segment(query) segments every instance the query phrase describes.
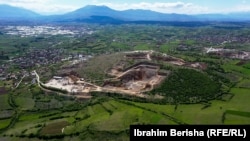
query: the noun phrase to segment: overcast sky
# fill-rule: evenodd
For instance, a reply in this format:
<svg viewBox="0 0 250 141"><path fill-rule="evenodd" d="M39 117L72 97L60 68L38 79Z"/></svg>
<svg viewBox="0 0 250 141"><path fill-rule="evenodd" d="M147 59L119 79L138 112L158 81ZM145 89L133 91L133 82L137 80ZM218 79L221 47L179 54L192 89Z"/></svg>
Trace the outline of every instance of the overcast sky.
<svg viewBox="0 0 250 141"><path fill-rule="evenodd" d="M160 12L165 13L173 13L190 14L213 13L219 13L242 12L246 12L250 11L250 0L178 0L123 0L125 1L119 0L0 0L0 4L6 4L20 7L28 9L44 15L57 14L61 14L72 11L87 5L105 5L111 8L116 10L137 9L146 9Z"/></svg>

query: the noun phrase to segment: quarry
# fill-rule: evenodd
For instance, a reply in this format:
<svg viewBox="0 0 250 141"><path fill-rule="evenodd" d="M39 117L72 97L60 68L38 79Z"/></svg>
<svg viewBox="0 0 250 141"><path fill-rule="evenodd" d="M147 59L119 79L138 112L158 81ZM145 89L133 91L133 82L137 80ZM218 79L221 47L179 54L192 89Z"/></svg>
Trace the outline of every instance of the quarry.
<svg viewBox="0 0 250 141"><path fill-rule="evenodd" d="M185 67L202 70L206 69L207 65L201 62L187 62L182 59L171 56L165 54L161 54L150 51L135 51L131 52L126 52L124 56L124 60L119 62L109 69L106 72L109 78L104 80L102 85L97 85L79 77L77 73L72 71L69 73L59 76L55 76L43 85L50 88L54 88L62 90L67 91L69 95L84 98L84 97L91 98L91 92L100 92L115 93L131 95L139 97L148 97L144 93L152 90L161 84L168 76L171 72L170 70L162 69L159 63L156 63L160 61L167 63L171 65ZM133 60L135 63L128 67L124 64L126 60Z"/></svg>

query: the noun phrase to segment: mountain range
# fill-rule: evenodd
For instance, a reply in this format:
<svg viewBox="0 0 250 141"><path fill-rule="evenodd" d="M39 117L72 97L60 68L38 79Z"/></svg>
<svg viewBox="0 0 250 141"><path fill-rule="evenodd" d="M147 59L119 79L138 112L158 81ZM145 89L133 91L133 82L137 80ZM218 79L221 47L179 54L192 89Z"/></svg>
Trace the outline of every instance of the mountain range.
<svg viewBox="0 0 250 141"><path fill-rule="evenodd" d="M35 19L39 17L40 17L42 16L32 11L25 9L17 7L15 7L7 5L0 5L0 19L3 20L26 20Z"/></svg>
<svg viewBox="0 0 250 141"><path fill-rule="evenodd" d="M242 13L220 14L199 14L195 15L181 14L170 13L170 14L155 12L155 11L136 9L138 10L128 10L120 11L114 10L106 6L101 6L89 5L71 12L65 14L59 15L44 16L27 9L20 8L7 5L0 5L0 21L27 21L50 22L84 22L107 23L113 23L136 22L144 22L142 21L151 22L194 22L198 21L202 22L211 21L228 21L232 22L245 21L250 21L250 13Z"/></svg>

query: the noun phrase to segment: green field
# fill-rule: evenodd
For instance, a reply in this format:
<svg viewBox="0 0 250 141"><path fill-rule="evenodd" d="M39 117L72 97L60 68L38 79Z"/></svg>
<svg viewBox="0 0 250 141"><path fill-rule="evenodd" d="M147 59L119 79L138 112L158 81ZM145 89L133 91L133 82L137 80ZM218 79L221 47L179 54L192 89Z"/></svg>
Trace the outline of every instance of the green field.
<svg viewBox="0 0 250 141"><path fill-rule="evenodd" d="M60 121L62 122L57 122L49 124L42 128L42 129L39 134L44 135L52 135L50 134L54 135L61 134L63 133L63 128L67 126L68 124L68 122L64 121Z"/></svg>
<svg viewBox="0 0 250 141"><path fill-rule="evenodd" d="M233 125L231 124L240 125L242 124L243 125L249 125L250 121L250 118L248 117L244 117L236 115L227 114L225 115L225 119L224 123L226 124Z"/></svg>
<svg viewBox="0 0 250 141"><path fill-rule="evenodd" d="M247 78L249 78L250 74L250 69L246 68L245 67L236 65L236 64L240 62L237 60L233 60L235 61L231 61L223 65L223 67L226 71L227 72L236 72L240 74L241 75L243 75Z"/></svg>
<svg viewBox="0 0 250 141"><path fill-rule="evenodd" d="M59 55L65 57L82 55L93 56L87 61L73 65L72 60L58 63L44 64L37 64L30 68L20 69L17 64L12 64L4 59L0 60L0 66L7 69L0 77L14 74L18 74L18 79L8 79L0 82L0 87L4 87L0 96L0 141L45 141L49 140L56 141L101 141L129 141L129 125L144 124L185 125L213 125L250 124L250 110L249 106L250 92L250 65L249 61L210 55L204 52L204 47L234 48L238 51L242 49L249 50L248 38L250 34L249 25L236 25L243 28L235 30L214 27L219 23L212 23L211 25L192 27L179 26L132 24L113 25L83 24L75 25L75 28L90 28L94 33L73 37L64 36L28 37L21 38L17 36L0 35L0 53L6 55L11 58L15 57L20 60L25 60L21 56L32 54L32 50L39 50L44 49L49 51L58 48L62 49L61 54L53 54L55 61ZM125 69L142 60L125 60L123 51L133 51L136 50L151 50L182 59L190 63L202 62L207 65L207 70L194 69L187 66L176 66L160 60L153 60L153 63L158 63L162 72L169 71L168 78L152 91L145 93L150 99L145 99L112 93L93 93L93 99L77 99L73 97L63 97L54 92L42 90L37 84L31 84L32 76L26 77L17 89L12 88L22 75L33 70L37 70L41 80L45 82L55 75L64 75L68 73L74 73L87 81L102 86L105 79L111 79L107 72L118 63ZM161 101L151 98L157 95L164 97ZM33 53L34 60L44 61L42 57L36 58ZM221 45L226 40L234 40L233 42ZM228 26L235 24L230 22ZM29 58L26 63L30 62Z"/></svg>
<svg viewBox="0 0 250 141"><path fill-rule="evenodd" d="M1 134L8 140L14 140L20 137L34 141L40 139L44 140L48 139L61 140L112 140L129 140L129 126L133 124L163 124L167 125L192 124L250 124L250 111L248 102L250 98L250 90L248 86L249 81L247 77L247 72L241 73L236 71L233 65L236 61L230 64L224 65L229 73L217 73L221 76L228 77L235 85L229 89L228 93L217 99L201 102L194 104L188 104L174 103L174 104L158 102L140 102L135 99L121 99L118 95L113 97L101 95L94 98L88 101L81 101L62 97L49 93L42 93L38 87L30 86L25 86L32 89L28 92L24 93L25 85L15 91L10 95L6 94L1 96L1 103L2 117L6 116L9 118L0 120L0 129L6 129ZM195 80L205 79L202 83L207 85L213 83L214 80L208 74L193 70L187 73L180 77L180 74L184 74L185 70L179 72L177 79L168 79L172 82L177 82L178 77L183 80L181 84L190 83L197 84L192 82L191 77L195 76ZM110 59L110 63L99 67L108 68L108 66L112 66L111 62L117 62ZM177 92L179 85L175 85L175 92ZM240 70L243 69L241 65L236 67ZM201 91L208 91L208 89L202 88ZM14 115L14 110L18 112ZM190 87L193 85L186 85ZM12 104L8 105L10 101Z"/></svg>
<svg viewBox="0 0 250 141"><path fill-rule="evenodd" d="M237 87L242 88L250 89L250 79L243 79L245 80L241 80L241 82L237 84Z"/></svg>
<svg viewBox="0 0 250 141"><path fill-rule="evenodd" d="M35 103L33 99L32 98L28 98L20 97L16 100L16 104L19 105L21 105L19 106L25 110L26 109L32 109L34 107Z"/></svg>
<svg viewBox="0 0 250 141"><path fill-rule="evenodd" d="M67 140L129 140L129 126L133 124L163 124L167 125L190 124L250 124L250 111L248 102L250 98L249 80L246 76L248 75L247 69L240 66L235 67L236 60L224 65L224 69L229 73L217 73L221 76L229 78L235 85L229 89L228 95L224 95L220 98L194 104L166 103L162 103L140 102L136 100L130 100L120 99L119 95L114 97L104 96L96 96L89 101L76 101L51 94L42 93L38 87L30 86L31 90L26 93L23 92L25 85L12 93L12 97L6 94L1 96L1 101L2 115L8 114L8 119L0 119L0 129L9 128L0 134L5 136L10 140L15 140L15 137L19 137L28 138L32 140L42 139ZM169 87L171 82L178 83L178 78L182 79L181 85L175 85L171 91L176 94L188 94L188 92L180 93L178 91L181 86L185 84L184 88L198 86L194 80L199 81L200 88L200 92L196 90L200 94L210 90L202 87L202 85L210 86L215 81L208 74L193 70L177 69L177 78L169 79ZM119 57L116 56L118 60L107 60L110 64L99 64L98 66L106 69L119 60ZM6 109L14 109L18 111L17 118L13 111L5 112ZM15 105L10 106L8 101L12 99ZM105 58L105 56L100 56L99 60ZM88 64L90 68L85 68L91 70L91 64ZM235 70L244 70L242 73ZM191 83L194 85L186 85L186 83ZM12 120L15 116L17 120ZM207 92L209 95L211 92Z"/></svg>
<svg viewBox="0 0 250 141"><path fill-rule="evenodd" d="M35 112L29 112L21 114L14 126L3 133L6 137L17 136L24 136L28 138L30 136L40 136L40 138L56 138L61 136L65 136L64 139L70 139L79 140L86 139L97 140L101 139L119 140L121 139L128 140L128 136L127 132L129 129L129 125L134 124L158 124L175 125L180 123L191 124L248 124L250 121L249 114L250 110L248 107L248 100L250 97L250 89L234 88L229 92L234 94L233 98L227 101L215 100L211 101L210 106L206 107L206 104L181 104L175 105L146 103L136 102L108 97L93 99L89 106L87 105L78 110L72 111L66 111L62 112L58 110ZM1 120L0 124L2 128L7 127L10 122L10 118L6 120ZM64 131L62 135L62 128L64 128ZM112 139L108 138L112 136Z"/></svg>
<svg viewBox="0 0 250 141"><path fill-rule="evenodd" d="M11 109L11 107L8 102L9 95L7 94L3 95L0 95L0 104L1 102L0 110L9 109Z"/></svg>
<svg viewBox="0 0 250 141"><path fill-rule="evenodd" d="M151 49L149 45L145 44L141 44L136 46L135 46L134 50L150 50Z"/></svg>
<svg viewBox="0 0 250 141"><path fill-rule="evenodd" d="M11 120L12 119L3 119L5 120L0 120L0 130L5 128L10 124Z"/></svg>

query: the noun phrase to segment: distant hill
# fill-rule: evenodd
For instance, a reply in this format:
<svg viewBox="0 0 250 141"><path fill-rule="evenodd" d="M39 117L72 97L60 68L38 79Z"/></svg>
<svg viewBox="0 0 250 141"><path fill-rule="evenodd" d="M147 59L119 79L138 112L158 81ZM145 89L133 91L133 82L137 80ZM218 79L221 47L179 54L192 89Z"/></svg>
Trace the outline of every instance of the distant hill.
<svg viewBox="0 0 250 141"><path fill-rule="evenodd" d="M122 21L190 21L195 20L195 18L191 16L187 15L175 14L165 14L148 10L133 10L117 11L105 6L98 6L90 5L85 7L84 7L74 11L61 16L61 20L71 20L88 19L94 16L102 17L100 16L106 17L110 17L110 18Z"/></svg>
<svg viewBox="0 0 250 141"><path fill-rule="evenodd" d="M40 15L32 11L25 9L11 6L7 5L0 5L0 19L5 20L23 20L32 19L40 17Z"/></svg>
<svg viewBox="0 0 250 141"><path fill-rule="evenodd" d="M200 14L194 15L180 14L170 13L170 14L155 12L155 11L136 9L138 10L131 10L133 9L128 10L120 11L112 9L106 6L101 6L89 5L71 12L61 15L42 16L32 11L21 8L14 7L6 5L0 5L0 21L7 20L35 20L41 22L78 22L101 23L129 23L133 22L140 23L146 22L150 23L165 22L194 22L223 21L237 22L244 21L250 21L250 13L242 13L220 14Z"/></svg>
<svg viewBox="0 0 250 141"><path fill-rule="evenodd" d="M96 6L91 5L84 7L76 10L72 12L70 12L60 16L63 19L69 20L69 19L73 20L71 19L87 19L91 17L92 16L101 16L110 17L114 18L119 19L119 15L120 15L118 11L113 10L105 6Z"/></svg>
<svg viewBox="0 0 250 141"><path fill-rule="evenodd" d="M121 11L114 10L106 6L101 6L89 5L82 8L76 10L72 12L64 14L59 16L60 17L59 19L63 21L84 21L92 19L94 15L94 17L103 17L120 21L151 21L158 22L156 21L163 22L190 22L197 21L201 22L212 21L230 21L234 22L243 21L250 21L250 13L242 13L220 14L200 14L192 15L184 14L180 14L170 13L172 14L161 13L149 10L140 10L142 9L132 10L133 9Z"/></svg>

